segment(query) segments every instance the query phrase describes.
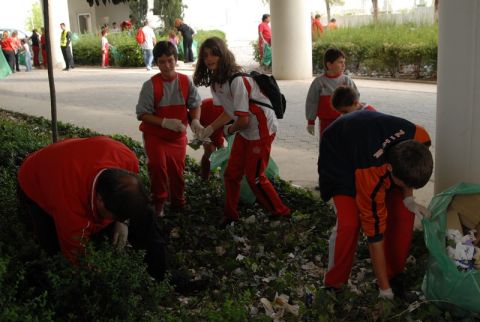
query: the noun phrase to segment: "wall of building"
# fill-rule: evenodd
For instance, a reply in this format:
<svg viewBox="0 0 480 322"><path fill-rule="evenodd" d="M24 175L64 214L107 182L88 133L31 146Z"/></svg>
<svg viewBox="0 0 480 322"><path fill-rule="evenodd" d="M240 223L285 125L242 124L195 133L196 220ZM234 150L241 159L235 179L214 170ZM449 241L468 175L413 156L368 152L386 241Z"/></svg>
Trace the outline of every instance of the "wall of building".
<svg viewBox="0 0 480 322"><path fill-rule="evenodd" d="M84 14L89 13L91 17L91 23L93 28L96 24L96 6L90 7L87 1L72 0L68 0L68 6L70 25L68 26L73 33L79 33L80 28L79 27L78 14Z"/></svg>
<svg viewBox="0 0 480 322"><path fill-rule="evenodd" d="M118 27L120 26L121 22L128 19L130 14L130 10L128 4L129 3L122 3L117 5L109 4L105 6L102 4L96 7L96 16L97 22L95 26L96 30L100 31L102 25L107 24L111 27L113 22L116 22Z"/></svg>

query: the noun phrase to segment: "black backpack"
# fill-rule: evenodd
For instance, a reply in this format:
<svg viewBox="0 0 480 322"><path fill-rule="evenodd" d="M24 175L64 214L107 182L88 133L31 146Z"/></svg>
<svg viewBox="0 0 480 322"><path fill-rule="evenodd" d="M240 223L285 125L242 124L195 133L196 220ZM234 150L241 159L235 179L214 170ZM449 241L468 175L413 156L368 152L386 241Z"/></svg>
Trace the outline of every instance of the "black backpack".
<svg viewBox="0 0 480 322"><path fill-rule="evenodd" d="M286 108L286 101L284 96L281 92L279 87L274 77L254 71L249 72L251 73L237 73L232 76L229 80L230 85L234 78L241 76L252 77L259 87L261 91L270 101L272 105L265 104L256 100L250 99L250 101L256 104L270 108L274 110L277 119L282 119L284 115Z"/></svg>

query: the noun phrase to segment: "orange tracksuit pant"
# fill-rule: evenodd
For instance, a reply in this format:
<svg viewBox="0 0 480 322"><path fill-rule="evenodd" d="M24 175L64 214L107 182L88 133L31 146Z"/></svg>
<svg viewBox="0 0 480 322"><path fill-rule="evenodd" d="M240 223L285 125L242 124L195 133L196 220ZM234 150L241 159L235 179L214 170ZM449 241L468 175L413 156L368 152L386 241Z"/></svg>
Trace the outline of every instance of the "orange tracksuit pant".
<svg viewBox="0 0 480 322"><path fill-rule="evenodd" d="M155 135L145 133L143 135L146 153L148 157L148 167L151 184L152 195L156 208L163 207L164 203L169 199L173 207L181 208L185 204L184 189L185 185L183 175L185 164L187 137L183 136L177 139L171 140L164 140L160 137Z"/></svg>
<svg viewBox="0 0 480 322"><path fill-rule="evenodd" d="M291 210L285 205L284 205L275 189L264 173L268 165L272 143L274 139L275 134L260 140L248 140L237 134L234 140L229 160L225 172L224 177L226 193L226 199L224 213L225 217L236 220L240 217L237 209L240 195L240 188L243 175L245 175L248 183L261 206L271 213L274 216L288 216Z"/></svg>
<svg viewBox="0 0 480 322"><path fill-rule="evenodd" d="M333 197L336 210L337 220L336 226L330 237L329 244L329 258L328 269L324 278L324 284L330 286L338 288L347 283L350 275L357 246L361 225L358 208L354 197L343 195L338 195ZM387 266L387 272L389 279L404 271L407 258L409 253L413 231L414 219L414 214L407 209L403 203L403 195L400 189L395 188L387 193L386 202L388 214L386 231L384 233L384 243L385 255Z"/></svg>

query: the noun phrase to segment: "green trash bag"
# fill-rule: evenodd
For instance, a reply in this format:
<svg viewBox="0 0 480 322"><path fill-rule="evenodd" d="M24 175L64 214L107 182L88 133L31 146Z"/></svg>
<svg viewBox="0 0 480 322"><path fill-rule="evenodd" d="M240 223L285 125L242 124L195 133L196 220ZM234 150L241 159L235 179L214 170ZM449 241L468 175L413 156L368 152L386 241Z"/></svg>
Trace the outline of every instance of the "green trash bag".
<svg viewBox="0 0 480 322"><path fill-rule="evenodd" d="M473 312L480 313L480 270L473 270L465 272L459 271L453 260L448 257L446 247L446 232L447 208L455 195L480 193L480 184L474 184L460 183L433 197L429 207L433 217L422 221L424 229L424 235L426 246L429 251L429 260L426 273L423 281L422 290L425 294L428 300L435 300L449 302L462 309ZM441 301L438 305L442 305Z"/></svg>
<svg viewBox="0 0 480 322"><path fill-rule="evenodd" d="M4 52L0 53L0 79L2 79L6 77L12 73L12 71L3 53Z"/></svg>
<svg viewBox="0 0 480 322"><path fill-rule="evenodd" d="M223 179L225 169L227 165L235 135L232 135L225 139L227 140L228 146L213 152L210 158L211 165L210 166L211 170L216 170L214 169L220 168L220 172ZM252 204L255 202L256 198L244 176L241 183L240 200L248 204ZM272 157L270 157L268 165L265 171L266 176L271 180L273 180L279 175L279 171L278 167L274 161Z"/></svg>
<svg viewBox="0 0 480 322"><path fill-rule="evenodd" d="M263 46L263 57L262 61L263 65L267 66L271 65L272 61L271 48L271 46L267 44L269 43L264 43Z"/></svg>
<svg viewBox="0 0 480 322"><path fill-rule="evenodd" d="M21 65L26 66L25 53L26 52L21 52L23 53L19 53L18 57L19 61L19 65Z"/></svg>

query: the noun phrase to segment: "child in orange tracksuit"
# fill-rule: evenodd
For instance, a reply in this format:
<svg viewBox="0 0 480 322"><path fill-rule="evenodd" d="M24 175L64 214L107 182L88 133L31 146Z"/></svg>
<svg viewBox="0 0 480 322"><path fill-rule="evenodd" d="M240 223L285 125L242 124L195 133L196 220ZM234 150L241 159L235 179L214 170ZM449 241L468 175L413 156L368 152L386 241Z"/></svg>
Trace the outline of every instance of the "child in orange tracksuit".
<svg viewBox="0 0 480 322"><path fill-rule="evenodd" d="M364 110L376 111L376 109L370 105L368 105L365 103L360 103L359 98L359 94L357 90L351 87L346 87L342 86L337 88L334 92L332 96L331 103L333 108L341 114L347 114L355 111Z"/></svg>
<svg viewBox="0 0 480 322"><path fill-rule="evenodd" d="M335 89L341 86L347 86L356 89L355 83L351 80L349 76L343 74L345 67L345 55L341 50L334 48L328 48L324 55L324 63L325 73L314 79L310 86L306 100L305 108L307 123L307 132L312 135L315 135L315 121L318 116L319 120L319 130L320 138L327 127L340 116L340 113L333 108L331 104L331 97ZM318 171L320 171L320 156L317 163ZM315 189L319 189L317 186Z"/></svg>
<svg viewBox="0 0 480 322"><path fill-rule="evenodd" d="M203 144L204 152L202 156L201 163L201 172L200 174L203 180L208 180L210 176L210 161L209 159L212 153L216 150L223 147L224 143L224 136L223 129L219 128L211 134L209 138L210 142L205 141ZM202 126L207 126L217 119L223 112L224 110L222 106L216 105L213 102L213 98L207 98L202 101L201 107L201 111L200 122Z"/></svg>
<svg viewBox="0 0 480 322"><path fill-rule="evenodd" d="M214 103L221 103L225 111L218 118L201 132L200 138L210 137L212 133L222 127L225 135L230 135L237 133L233 143L230 157L224 174L226 198L224 212L224 217L221 223L223 227L228 224L239 219L238 204L240 196L240 186L242 178L245 174L248 183L255 195L259 204L276 217L290 217L290 209L283 203L274 187L265 174L265 170L268 164L271 147L277 130L278 122L273 109L256 104L253 100L266 104L270 104L269 100L260 90L253 78L243 76L233 77L242 69L236 63L233 55L223 40L217 37L212 37L205 40L200 47L199 59L194 75L194 84L210 87ZM233 124L226 124L233 119Z"/></svg>
<svg viewBox="0 0 480 322"><path fill-rule="evenodd" d="M157 43L153 51L154 60L159 67L160 72L144 83L140 93L136 109L137 118L142 121L140 129L143 133L144 144L148 159L148 167L151 183L151 189L156 212L158 216L163 216L163 211L166 201L170 199L172 209L181 210L185 204L183 171L185 166L186 148L187 142L186 129L189 114L192 120L190 127L195 134L203 130L199 120L201 99L196 88L188 77L175 71L178 55L174 45L167 41L162 41Z"/></svg>

